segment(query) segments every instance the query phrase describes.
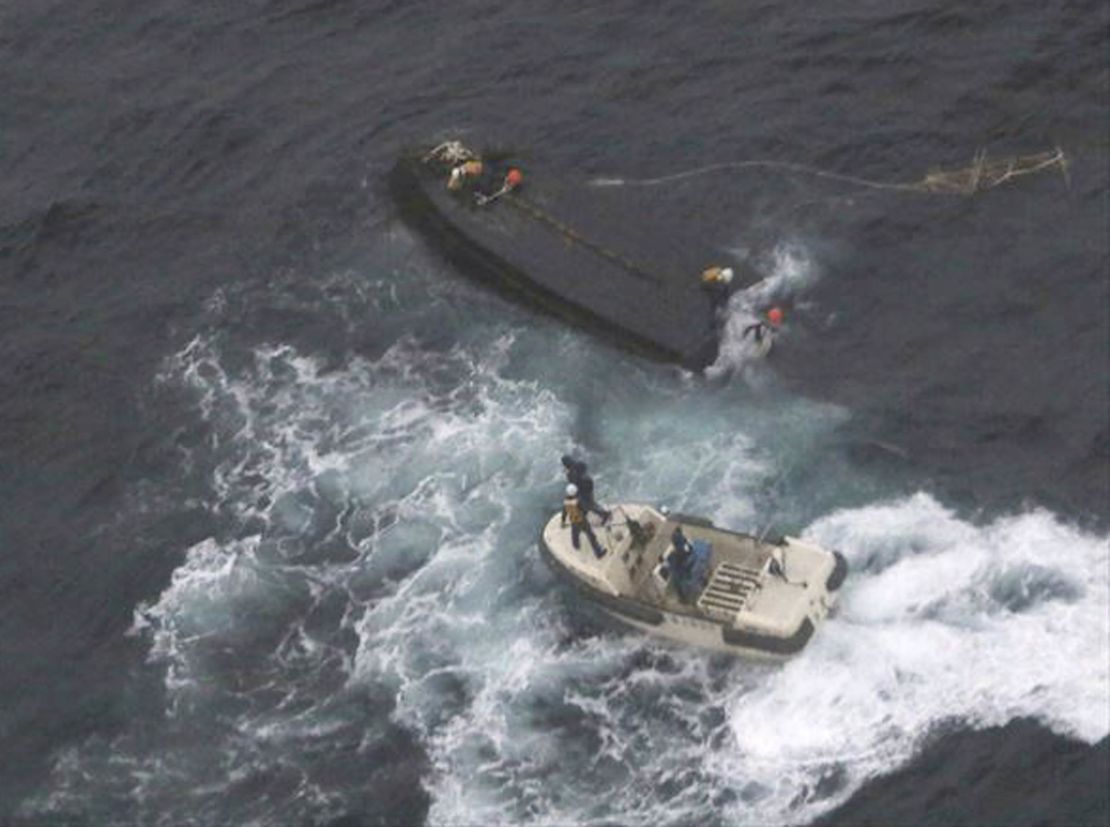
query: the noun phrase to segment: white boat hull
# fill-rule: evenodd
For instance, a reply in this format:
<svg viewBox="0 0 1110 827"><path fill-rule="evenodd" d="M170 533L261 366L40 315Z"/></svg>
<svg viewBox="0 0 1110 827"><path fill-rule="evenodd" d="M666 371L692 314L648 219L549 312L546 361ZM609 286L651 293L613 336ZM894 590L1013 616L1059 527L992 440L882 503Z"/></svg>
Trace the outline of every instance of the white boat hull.
<svg viewBox="0 0 1110 827"><path fill-rule="evenodd" d="M625 504L614 508L614 519L609 527L593 522L594 533L607 553L602 559L596 559L585 536L580 538L581 549L573 548L569 528L562 525L559 513L546 523L538 546L549 565L589 600L611 616L639 630L680 643L748 657L785 658L802 650L833 606L837 591L847 572L843 556L791 537L768 543L748 535L717 528L704 519L674 515L669 518L648 506ZM689 538L709 546L709 567L693 598L688 593L682 597L650 576L665 558L671 532L680 525ZM632 540L629 522L656 527L656 537L639 547ZM770 558L783 561L777 571Z"/></svg>

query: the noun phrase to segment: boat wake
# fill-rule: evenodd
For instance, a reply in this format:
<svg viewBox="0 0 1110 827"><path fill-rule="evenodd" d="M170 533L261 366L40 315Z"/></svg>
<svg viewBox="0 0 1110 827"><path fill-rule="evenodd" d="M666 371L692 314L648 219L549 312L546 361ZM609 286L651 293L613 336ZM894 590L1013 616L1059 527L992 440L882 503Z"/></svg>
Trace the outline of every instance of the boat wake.
<svg viewBox="0 0 1110 827"><path fill-rule="evenodd" d="M755 526L784 467L815 460L844 412L798 400L753 400L750 388L736 382L691 395L686 377L622 362L624 385L599 399L590 391L593 345L580 337L520 326L439 351L403 337L376 359L353 359L334 371L287 344L229 355L218 337L200 336L168 361L163 379L189 397L207 436L191 445L188 463L211 471L204 504L221 528L189 549L162 595L136 609L133 633L146 643L159 690L116 737L91 739L61 755L46 790L20 813L29 820L104 813L143 823L325 821L345 814L382 812L393 784L381 768L406 759L420 766L432 824L758 824L803 822L838 804L867 779L903 764L938 726L987 726L1030 715L1062 733L1093 742L1108 733L1108 539L1072 527L1041 510L976 523L961 518L924 493L890 501L813 506L808 496L777 504L804 537L844 552L852 568L837 611L799 658L774 667L678 649L600 622L552 578L534 549L538 526L560 497L559 456L577 443L592 460L602 498L615 492L699 511L737 529ZM776 298L806 282L804 260L786 254L765 289ZM842 477L823 481L829 498L859 482ZM424 758L396 752L403 736L413 740ZM559 369L568 362L587 366L573 376Z"/></svg>

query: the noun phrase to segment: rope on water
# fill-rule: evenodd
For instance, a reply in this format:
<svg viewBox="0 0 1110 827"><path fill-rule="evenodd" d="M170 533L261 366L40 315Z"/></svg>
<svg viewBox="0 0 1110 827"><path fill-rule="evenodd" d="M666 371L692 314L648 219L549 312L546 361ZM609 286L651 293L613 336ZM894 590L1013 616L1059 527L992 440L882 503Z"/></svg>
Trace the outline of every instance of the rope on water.
<svg viewBox="0 0 1110 827"><path fill-rule="evenodd" d="M833 172L800 163L771 160L758 160L718 163L660 177L640 179L596 178L588 182L591 186L604 187L627 186L651 186L678 181L718 171L757 168L775 169L818 177L868 188L894 191L968 195L996 187L1016 178L1036 173L1056 167L1069 185L1068 160L1063 150L1058 147L1051 151L1028 155L995 159L988 156L985 150L980 150L968 167L952 170L935 169L929 172L919 180L910 182L886 182Z"/></svg>

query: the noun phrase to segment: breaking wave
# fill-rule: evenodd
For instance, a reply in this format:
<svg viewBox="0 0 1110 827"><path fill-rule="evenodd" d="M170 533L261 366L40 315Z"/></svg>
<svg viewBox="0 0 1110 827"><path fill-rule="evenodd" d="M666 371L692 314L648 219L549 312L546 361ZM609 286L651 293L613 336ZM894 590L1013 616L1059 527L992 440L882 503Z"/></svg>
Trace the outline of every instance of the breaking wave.
<svg viewBox="0 0 1110 827"><path fill-rule="evenodd" d="M804 247L795 243L784 243L775 247L765 261L754 262L758 270L767 274L762 279L749 287L735 292L724 310L724 321L717 360L706 369L706 376L714 379L743 371L762 359L765 350L746 330L761 319L769 308L775 305L786 305L791 316L796 308L805 310L804 293L816 283L819 277L818 269ZM788 335L791 325L788 314L785 329L777 335Z"/></svg>
<svg viewBox="0 0 1110 827"><path fill-rule="evenodd" d="M820 455L845 412L825 406L761 396L742 382L692 390L689 377L628 362L568 377L557 366L597 358L581 338L509 326L492 340L435 351L404 337L382 355L330 371L290 346L255 347L246 359L227 356L218 337L198 337L168 362L163 380L189 393L210 437L192 447L191 463L211 465L209 507L228 528L190 547L162 595L136 610L133 633L146 641L162 699L115 738L90 740L60 756L47 794L27 804L22 815L121 813L147 824L318 821L372 808L387 782L372 784L400 731L415 739L428 761L423 779L433 824L758 824L803 822L839 803L867 779L907 761L930 731L956 722L980 727L1030 715L1067 734L1093 742L1108 732L1108 555L1106 538L1082 532L1042 510L971 524L923 493L892 501L814 505L799 491L784 497L774 482ZM533 548L538 525L559 500L558 455L575 446L592 460L602 497L618 492L708 514L725 524L752 528L770 507L805 536L844 551L852 567L837 614L820 630L804 655L783 665L762 665L672 647L603 623L550 576ZM776 290L797 285L797 259L784 256ZM858 489L845 470L824 488ZM616 369L622 386L595 388Z"/></svg>

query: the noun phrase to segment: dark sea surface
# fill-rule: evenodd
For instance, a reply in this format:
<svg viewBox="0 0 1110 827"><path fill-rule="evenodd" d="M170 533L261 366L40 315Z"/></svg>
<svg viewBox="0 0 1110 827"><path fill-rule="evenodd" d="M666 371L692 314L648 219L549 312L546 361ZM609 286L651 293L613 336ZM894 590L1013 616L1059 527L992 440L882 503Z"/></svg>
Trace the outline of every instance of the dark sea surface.
<svg viewBox="0 0 1110 827"><path fill-rule="evenodd" d="M953 825L1041 812L1052 823L1108 824L1105 790L1095 789L1110 727L1110 229L1109 5L1104 2L543 3L244 0L235 3L9 0L0 12L0 820L20 824L466 824L723 825L803 824L906 785L888 824L936 823L938 801ZM735 168L636 190L653 219L736 216L719 249L765 275L767 295L789 302L788 324L767 363L750 364L730 344L708 377L641 360L463 279L394 216L384 177L403 150L455 135L562 165L590 199L592 178L646 179L725 162L782 160L877 181L916 181L932 168L965 166L981 148L998 157L1063 148L1070 165L965 198L886 190L763 167ZM571 449L590 461L601 497L656 500L743 529L766 525L842 548L853 567L837 612L799 659L765 666L674 648L599 622L544 569L533 546L538 524L560 499L559 455ZM1014 762L1028 755L1037 782L1009 784Z"/></svg>

